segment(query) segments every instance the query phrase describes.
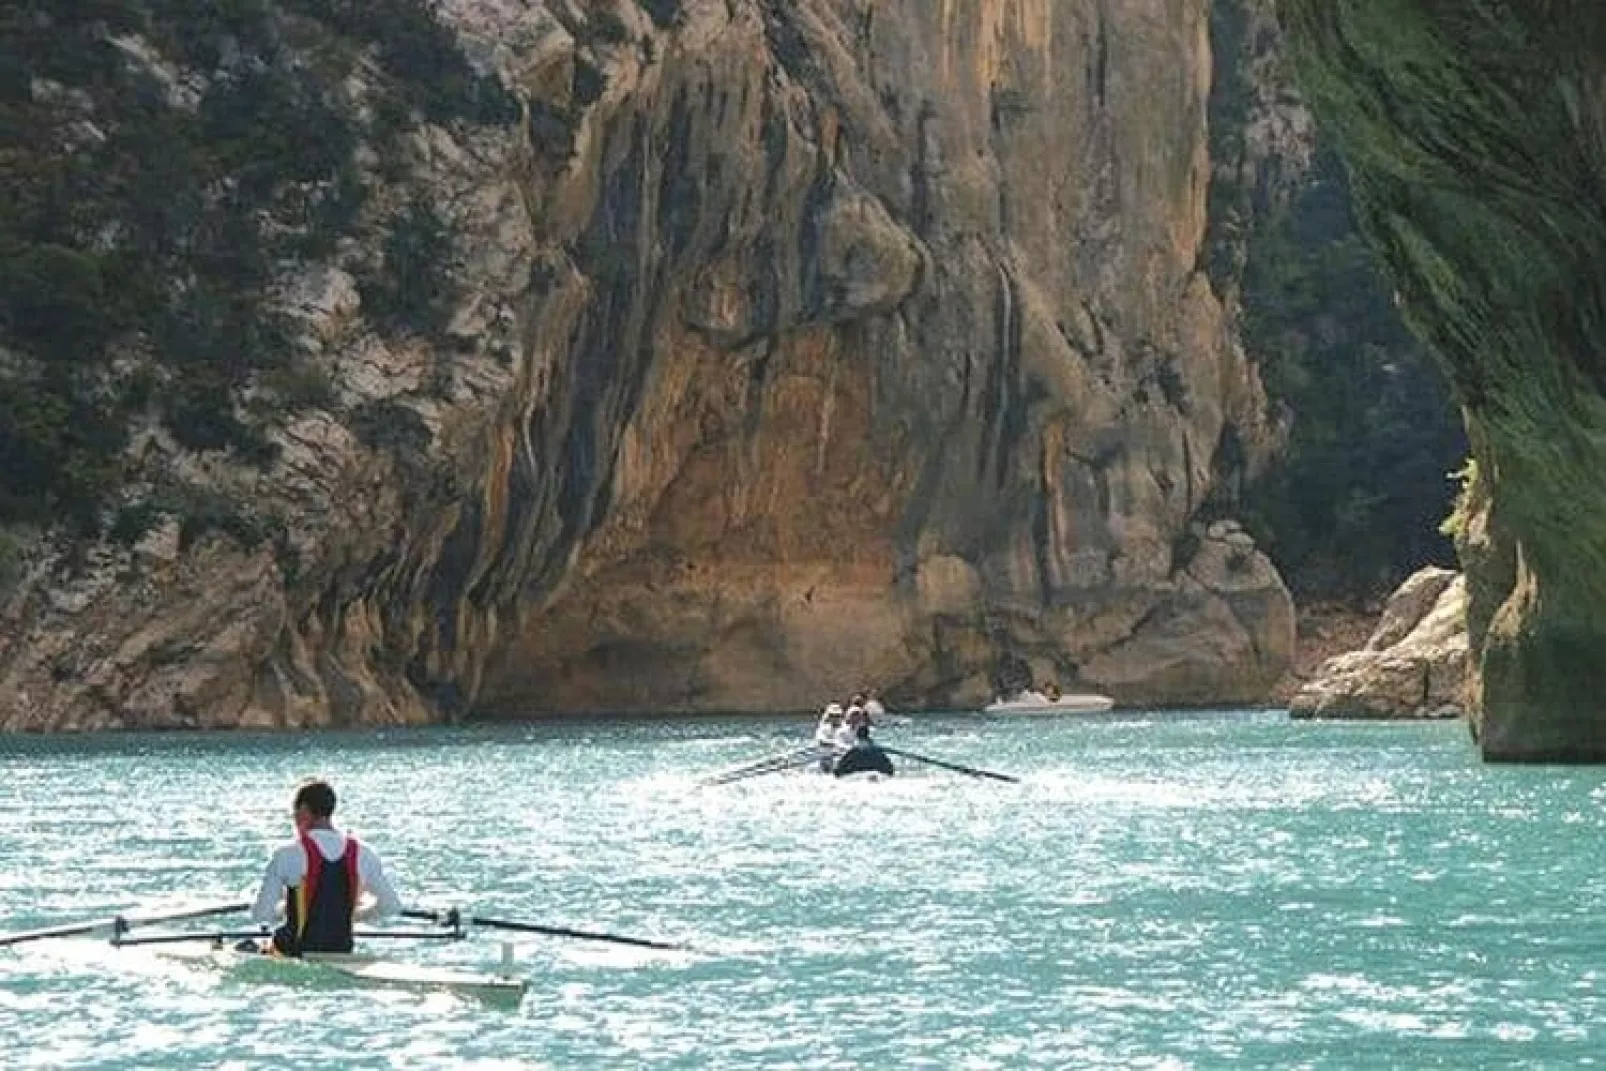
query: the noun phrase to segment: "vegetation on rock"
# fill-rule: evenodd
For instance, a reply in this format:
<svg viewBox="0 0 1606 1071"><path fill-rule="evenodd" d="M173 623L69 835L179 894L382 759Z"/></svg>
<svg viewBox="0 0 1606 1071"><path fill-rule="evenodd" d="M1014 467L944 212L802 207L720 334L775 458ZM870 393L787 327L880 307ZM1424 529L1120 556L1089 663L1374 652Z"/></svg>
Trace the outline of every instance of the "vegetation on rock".
<svg viewBox="0 0 1606 1071"><path fill-rule="evenodd" d="M1450 5L1430 0L1281 0L1279 10L1293 42L1301 80L1320 118L1339 136L1364 230L1390 271L1412 325L1445 365L1462 404L1478 464L1460 527L1467 568L1476 701L1470 719L1486 759L1606 762L1600 652L1605 643L1606 553L1601 473L1606 461L1606 145L1606 10L1593 0Z"/></svg>
<svg viewBox="0 0 1606 1071"><path fill-rule="evenodd" d="M122 484L129 433L142 421L158 422L182 446L266 463L274 452L266 431L290 409L330 398L296 362L286 328L269 300L273 283L295 264L336 256L342 239L360 234L372 179L359 164L361 146L394 167L405 134L422 122L512 122L518 109L496 80L476 73L422 0L97 0L63 4L27 0L0 11L0 248L0 492L0 523L67 524L83 535L105 528L109 503ZM445 234L439 219L415 208L400 215L382 262L366 269L364 293L388 329L430 330L441 326ZM262 387L270 403L241 406L242 390Z"/></svg>

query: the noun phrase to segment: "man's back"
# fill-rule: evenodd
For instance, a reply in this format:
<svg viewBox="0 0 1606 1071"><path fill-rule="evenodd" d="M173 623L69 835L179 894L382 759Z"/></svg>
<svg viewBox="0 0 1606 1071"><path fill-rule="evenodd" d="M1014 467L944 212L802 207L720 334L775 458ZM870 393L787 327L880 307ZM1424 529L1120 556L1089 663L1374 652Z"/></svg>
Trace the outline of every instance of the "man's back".
<svg viewBox="0 0 1606 1071"><path fill-rule="evenodd" d="M331 827L307 829L305 834L318 851L323 863L333 864L343 859L349 842L357 849L356 873L359 881L357 918L365 920L390 916L400 912L402 905L385 872L378 856L369 845L350 841L344 832ZM269 923L276 922L287 891L299 887L306 881L308 869L307 854L301 839L286 843L276 850L270 860L252 914L254 921ZM366 906L359 903L363 892L370 894L374 902Z"/></svg>

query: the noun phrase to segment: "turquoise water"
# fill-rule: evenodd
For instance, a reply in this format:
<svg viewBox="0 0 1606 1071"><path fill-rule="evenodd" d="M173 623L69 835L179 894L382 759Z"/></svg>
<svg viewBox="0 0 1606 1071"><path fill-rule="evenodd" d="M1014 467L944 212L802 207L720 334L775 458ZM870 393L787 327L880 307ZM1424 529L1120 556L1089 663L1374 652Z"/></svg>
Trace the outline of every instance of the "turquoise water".
<svg viewBox="0 0 1606 1071"><path fill-rule="evenodd" d="M532 990L512 1011L453 995L308 984L297 971L223 971L78 939L0 949L0 1068L343 1067L1444 1068L1586 1066L1606 1052L1599 983L1606 952L1600 865L1606 770L1482 767L1460 725L1293 724L1277 713L919 720L882 729L887 744L1022 776L1015 786L905 765L895 780L857 784L792 773L699 791L697 776L796 745L809 729L802 721L704 720L281 737L180 735L72 740L0 739L0 931L169 901L231 899L251 887L270 847L287 833L289 789L303 774L326 773L343 793L340 818L379 849L409 902L692 943L702 954L649 953L574 941L522 938L514 949ZM408 952L421 961L492 967L501 948L491 937Z"/></svg>

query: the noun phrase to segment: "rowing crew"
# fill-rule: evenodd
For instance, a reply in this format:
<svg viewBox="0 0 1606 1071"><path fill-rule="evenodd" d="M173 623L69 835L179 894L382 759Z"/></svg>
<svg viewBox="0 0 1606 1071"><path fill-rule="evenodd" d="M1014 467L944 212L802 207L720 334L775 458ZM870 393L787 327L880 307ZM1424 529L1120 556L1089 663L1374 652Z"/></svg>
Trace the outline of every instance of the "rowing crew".
<svg viewBox="0 0 1606 1071"><path fill-rule="evenodd" d="M820 747L840 751L869 745L871 730L874 724L873 715L886 713L880 701L857 692L846 708L837 702L827 703L815 732L815 744Z"/></svg>

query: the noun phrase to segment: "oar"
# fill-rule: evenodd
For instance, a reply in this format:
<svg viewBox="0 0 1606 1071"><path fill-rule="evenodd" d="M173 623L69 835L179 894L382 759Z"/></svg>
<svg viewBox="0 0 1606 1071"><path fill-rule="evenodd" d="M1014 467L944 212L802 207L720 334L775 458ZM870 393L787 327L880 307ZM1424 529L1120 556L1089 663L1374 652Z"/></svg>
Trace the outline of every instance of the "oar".
<svg viewBox="0 0 1606 1071"><path fill-rule="evenodd" d="M812 747L801 749L796 749L782 754L776 755L709 776L699 783L706 785L718 784L748 776L756 776L782 767L797 759L806 752L813 753L816 749Z"/></svg>
<svg viewBox="0 0 1606 1071"><path fill-rule="evenodd" d="M141 916L116 916L1 935L0 946L12 945L35 940L83 935L102 929L110 929L118 933L132 926L187 920L248 911L252 906L248 901L199 907Z"/></svg>
<svg viewBox="0 0 1606 1071"><path fill-rule="evenodd" d="M700 787L713 787L731 784L742 780L803 767L813 764L831 753L819 748L811 748L783 761L777 761L765 767L702 782Z"/></svg>
<svg viewBox="0 0 1606 1071"><path fill-rule="evenodd" d="M693 951L688 946L640 938L531 923L474 916L458 916L453 912L443 913L419 910L405 910L400 914L406 918L431 921L451 925L454 919L460 919L462 924L502 930L615 943L657 949L677 951Z"/></svg>
<svg viewBox="0 0 1606 1071"><path fill-rule="evenodd" d="M971 776L996 780L1011 783L1019 783L1020 779L1012 776L947 762L929 757L881 745L883 751L888 753Z"/></svg>
<svg viewBox="0 0 1606 1071"><path fill-rule="evenodd" d="M271 933L260 931L217 931L116 938L112 942L120 947L200 941L219 942L271 938ZM462 939L464 935L458 932L447 930L375 930L371 931L357 931L353 934L354 940L397 939L436 940L453 940Z"/></svg>
<svg viewBox="0 0 1606 1071"><path fill-rule="evenodd" d="M821 748L816 744L781 755L777 755L763 761L717 774L705 779L699 783L701 787L708 787L784 770L813 761L821 755Z"/></svg>
<svg viewBox="0 0 1606 1071"><path fill-rule="evenodd" d="M779 762L783 762L795 757L803 748L795 748L786 752L773 755L714 774L709 777L715 778L744 773Z"/></svg>

